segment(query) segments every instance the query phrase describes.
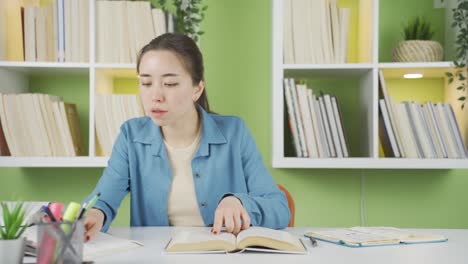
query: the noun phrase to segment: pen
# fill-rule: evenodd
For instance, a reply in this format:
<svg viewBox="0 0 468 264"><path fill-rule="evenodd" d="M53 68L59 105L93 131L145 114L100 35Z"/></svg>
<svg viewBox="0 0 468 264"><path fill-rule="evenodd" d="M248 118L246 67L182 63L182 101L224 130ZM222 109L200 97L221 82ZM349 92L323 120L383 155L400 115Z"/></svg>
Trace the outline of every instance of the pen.
<svg viewBox="0 0 468 264"><path fill-rule="evenodd" d="M50 210L49 207L44 205L44 206L41 207L41 210L45 212L47 215L50 221L55 222L57 221L55 217Z"/></svg>
<svg viewBox="0 0 468 264"><path fill-rule="evenodd" d="M84 204L84 209L82 210L81 211L78 217L78 219L80 219L85 215L87 211L93 207L99 198L101 194L100 192L96 194L89 202Z"/></svg>
<svg viewBox="0 0 468 264"><path fill-rule="evenodd" d="M312 247L316 247L317 245L317 240L312 237L309 236L309 238L312 244Z"/></svg>

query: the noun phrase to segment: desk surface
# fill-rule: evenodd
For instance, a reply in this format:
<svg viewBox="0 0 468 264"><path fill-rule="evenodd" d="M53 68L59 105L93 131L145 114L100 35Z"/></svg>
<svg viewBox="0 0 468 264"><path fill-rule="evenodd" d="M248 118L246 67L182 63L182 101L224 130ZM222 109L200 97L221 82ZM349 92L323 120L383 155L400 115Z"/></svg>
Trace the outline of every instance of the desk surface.
<svg viewBox="0 0 468 264"><path fill-rule="evenodd" d="M452 264L463 263L468 263L468 230L446 229L433 229L417 230L444 235L450 240L444 243L437 243L357 248L351 248L319 241L318 246L314 248L307 242L309 254L305 255L274 254L262 253L221 254L179 255L166 255L162 253L172 234L182 229L178 227L139 227L137 228L111 228L109 233L115 236L144 242L145 246L140 248L96 259L94 263L189 263L193 264L220 263L305 263L337 263L357 264L378 263L382 264L391 263L410 263L415 264L448 263ZM304 230L320 230L316 228L291 228L286 230L302 238Z"/></svg>

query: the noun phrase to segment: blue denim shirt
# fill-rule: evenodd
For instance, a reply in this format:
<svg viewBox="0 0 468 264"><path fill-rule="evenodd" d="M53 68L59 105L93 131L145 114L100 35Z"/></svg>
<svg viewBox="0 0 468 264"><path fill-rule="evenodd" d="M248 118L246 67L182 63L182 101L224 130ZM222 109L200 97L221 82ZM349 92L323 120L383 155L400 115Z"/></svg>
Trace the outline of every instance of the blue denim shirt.
<svg viewBox="0 0 468 264"><path fill-rule="evenodd" d="M252 225L274 228L285 228L288 224L290 215L285 195L279 189L265 166L252 136L243 121L237 117L211 114L198 107L202 117L202 132L199 146L192 160L192 172L196 196L201 215L206 226L213 225L215 211L220 200L227 194L231 194L239 199L250 216ZM122 200L129 191L131 195L131 226L168 226L169 222L167 213L168 199L172 173L160 128L149 117L133 118L124 123L114 145L108 164L94 191L85 200L90 200L93 195L100 192L100 198L94 206L104 212L106 219L102 231L106 232L115 217Z"/></svg>

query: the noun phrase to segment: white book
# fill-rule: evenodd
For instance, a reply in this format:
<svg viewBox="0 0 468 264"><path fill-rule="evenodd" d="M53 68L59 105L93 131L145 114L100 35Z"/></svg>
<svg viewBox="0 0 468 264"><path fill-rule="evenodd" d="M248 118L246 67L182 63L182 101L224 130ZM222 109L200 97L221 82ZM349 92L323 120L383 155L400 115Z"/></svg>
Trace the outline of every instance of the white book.
<svg viewBox="0 0 468 264"><path fill-rule="evenodd" d="M399 125L403 142L405 146L406 154L406 158L420 158L415 140L414 136L409 119L408 113L406 109L405 104L401 103L395 105L395 114L397 122L401 125Z"/></svg>
<svg viewBox="0 0 468 264"><path fill-rule="evenodd" d="M322 28L322 32L321 36L322 40L322 48L324 56L324 63L332 63L334 62L333 53L332 38L331 36L332 32L331 25L330 10L328 4L328 0L320 0L319 3L320 4L321 22L320 24Z"/></svg>
<svg viewBox="0 0 468 264"><path fill-rule="evenodd" d="M399 132L396 128L396 122L395 122L393 106L390 99L386 85L383 72L382 70L379 70L379 84L380 90L385 101L385 105L388 110L390 125L389 129L391 129L393 134L395 135L395 137L397 145L397 150L398 156L395 157L405 157L405 155L401 141L401 137Z"/></svg>
<svg viewBox="0 0 468 264"><path fill-rule="evenodd" d="M110 154L109 138L109 134L107 128L107 124L106 117L104 109L104 96L102 95L96 95L95 100L95 128L99 145L104 155L109 156Z"/></svg>
<svg viewBox="0 0 468 264"><path fill-rule="evenodd" d="M293 143L297 157L302 157L300 144L299 140L299 136L296 118L295 116L295 112L292 100L292 94L290 86L290 80L285 78L284 81L284 90L286 101L288 113L288 121L292 136L293 140Z"/></svg>
<svg viewBox="0 0 468 264"><path fill-rule="evenodd" d="M449 125L451 128L452 134L455 141L455 145L458 153L459 158L466 158L467 154L467 151L464 144L459 127L452 109L450 104L444 104L444 108L449 121Z"/></svg>
<svg viewBox="0 0 468 264"><path fill-rule="evenodd" d="M437 115L435 111L434 104L430 102L426 102L426 108L434 125L434 129L436 134L436 136L441 148L443 158L448 158L447 144L445 143L442 135L442 131L441 124Z"/></svg>
<svg viewBox="0 0 468 264"><path fill-rule="evenodd" d="M328 116L324 101L323 96L320 96L319 99L320 112L321 114L322 122L325 132L326 138L327 138L329 153L329 157L338 157L336 156L340 154L337 154L336 149L331 130L329 117Z"/></svg>
<svg viewBox="0 0 468 264"><path fill-rule="evenodd" d="M33 130L35 135L35 140L40 141L39 143L40 147L40 151L39 156L52 156L52 149L51 144L49 140L48 132L46 126L46 121L45 117L42 113L42 110L40 101L39 94L28 94L28 100L32 101L33 104L34 114L32 117L36 119L36 126L37 126L35 130Z"/></svg>
<svg viewBox="0 0 468 264"><path fill-rule="evenodd" d="M420 145L425 159L426 158L435 158L435 156L432 150L430 140L428 137L427 132L425 128L421 114L420 115L419 104L416 102L411 102L410 105L411 112L415 126L416 130L416 133L419 139Z"/></svg>
<svg viewBox="0 0 468 264"><path fill-rule="evenodd" d="M115 28L113 36L113 40L115 43L115 47L113 55L113 61L117 63L126 63L125 44L127 42L127 38L124 25L123 26L124 19L126 19L125 15L123 14L125 1L116 1L112 3L114 7L112 12L112 16L115 24Z"/></svg>
<svg viewBox="0 0 468 264"><path fill-rule="evenodd" d="M324 158L332 157L331 155L330 148L327 137L324 124L325 121L322 119L322 115L319 101L314 94L313 96L312 94L312 101L311 101L315 111L315 115L317 119L317 124L319 132L321 146L322 144Z"/></svg>
<svg viewBox="0 0 468 264"><path fill-rule="evenodd" d="M391 128L389 113L388 108L387 110L386 104L384 99L380 99L379 102L381 117L384 125L385 126L381 128L385 130L383 131L382 131L388 138L392 152L394 156L394 157L399 158L401 157L397 146L395 134ZM383 141L386 139L384 138L381 140ZM385 145L385 143L382 144Z"/></svg>
<svg viewBox="0 0 468 264"><path fill-rule="evenodd" d="M96 1L96 11L95 9L96 17L96 44L97 42L96 49L96 61L100 63L106 62L105 61L105 57L104 55L106 44L104 33L106 26L105 22L105 18L106 2L104 1ZM129 40L133 40L130 35L128 36Z"/></svg>
<svg viewBox="0 0 468 264"><path fill-rule="evenodd" d="M344 135L344 130L342 117L338 107L338 103L336 98L335 96L331 97L333 112L335 117L337 128L342 150L343 151L343 155L345 158L349 157L348 147L345 136Z"/></svg>
<svg viewBox="0 0 468 264"><path fill-rule="evenodd" d="M27 146L28 150L26 154L28 156L42 156L42 142L43 138L38 132L38 122L31 94L22 93L17 95L17 106L20 111L19 113L23 122L22 123L24 130L22 135L22 139Z"/></svg>
<svg viewBox="0 0 468 264"><path fill-rule="evenodd" d="M73 0L64 0L64 19L65 41L65 46L64 44L65 52L65 62L72 62L72 55L74 43L73 42L73 13L72 9L73 7L73 3L72 5Z"/></svg>
<svg viewBox="0 0 468 264"><path fill-rule="evenodd" d="M292 3L292 17L293 37L294 53L295 63L299 64L308 63L312 63L307 59L309 58L308 53L309 43L307 31L307 24L303 22L307 20L307 0L293 0Z"/></svg>
<svg viewBox="0 0 468 264"><path fill-rule="evenodd" d="M298 98L300 102L301 110L300 108L302 114L304 123L305 137L307 148L308 153L310 158L317 158L319 157L316 138L313 128L312 123L312 119L310 115L310 111L309 104L307 98L307 89L306 85L298 85L297 88L298 88L299 96Z"/></svg>
<svg viewBox="0 0 468 264"><path fill-rule="evenodd" d="M46 11L45 7L35 7L36 16L35 23L36 32L35 36L36 46L36 60L39 61L47 61L48 56L47 53L47 32L46 25L47 27L46 16Z"/></svg>
<svg viewBox="0 0 468 264"><path fill-rule="evenodd" d="M431 153L430 158L437 158L437 154L435 145L430 133L428 124L426 119L421 105L417 103L415 103L415 106L419 113L421 122L422 124L424 136L427 141L430 153Z"/></svg>
<svg viewBox="0 0 468 264"><path fill-rule="evenodd" d="M65 60L65 0L56 0L56 4L57 28L57 59L55 59L59 62L64 62Z"/></svg>
<svg viewBox="0 0 468 264"><path fill-rule="evenodd" d="M284 0L283 9L283 57L284 63L288 64L292 64L295 63L294 56L293 43L293 39L292 16L292 1L294 0Z"/></svg>
<svg viewBox="0 0 468 264"><path fill-rule="evenodd" d="M50 115L54 114L48 111L46 99L47 100L49 99L43 94L35 94L37 100L39 105L44 124L44 127L46 131L47 139L49 143L50 149L50 155L48 156L56 156L57 151L57 147L56 138L58 136L54 130L53 123L54 121Z"/></svg>
<svg viewBox="0 0 468 264"><path fill-rule="evenodd" d="M33 6L25 6L24 9L24 45L25 61L36 61L36 38L35 40L36 28L35 20L36 18L36 8Z"/></svg>
<svg viewBox="0 0 468 264"><path fill-rule="evenodd" d="M331 134L335 148L337 155L338 159L344 157L343 146L342 148L341 142L339 136L337 124L333 110L333 108L330 95L326 94L322 97L324 98L324 103L329 123Z"/></svg>
<svg viewBox="0 0 468 264"><path fill-rule="evenodd" d="M429 134L435 148L437 158L444 158L444 153L442 148L443 148L442 144L439 140L439 138L437 134L437 130L435 125L435 121L432 117L430 111L427 104L430 104L428 103L427 103L423 105L422 104L421 108L428 127Z"/></svg>
<svg viewBox="0 0 468 264"><path fill-rule="evenodd" d="M292 100L295 111L296 120L298 129L300 142L301 150L302 154L301 157L308 157L307 146L305 138L304 129L304 123L302 114L300 108L301 110L300 103L298 97L297 90L297 86L294 81L294 79L290 79L290 85L292 93Z"/></svg>
<svg viewBox="0 0 468 264"><path fill-rule="evenodd" d="M156 37L161 35L167 32L167 27L165 18L165 14L163 10L156 8L155 8L151 10L153 22L154 32L154 36Z"/></svg>
<svg viewBox="0 0 468 264"><path fill-rule="evenodd" d="M345 63L342 61L340 61L341 57L340 52L340 45L341 39L340 34L341 28L339 18L339 9L337 4L337 0L329 0L330 19L331 23L332 43L333 58L334 58L333 62L336 63Z"/></svg>
<svg viewBox="0 0 468 264"><path fill-rule="evenodd" d="M9 132L11 138L9 146L10 150L12 156L24 156L25 150L20 137L21 129L20 117L18 115L16 99L16 94L3 94L3 105L5 113L5 118L1 119L6 121Z"/></svg>
<svg viewBox="0 0 468 264"><path fill-rule="evenodd" d="M56 53L57 48L56 23L57 23L56 19L56 7L55 3L50 3L52 4L48 4L45 8L46 26L46 40L47 52L47 56L46 60L49 61L56 61L57 54Z"/></svg>
<svg viewBox="0 0 468 264"><path fill-rule="evenodd" d="M455 140L452 136L448 118L446 115L444 108L442 103L437 103L435 109L436 117L440 125L441 129L441 133L444 141L447 148L447 152L448 158L452 159L455 158L459 158L457 151Z"/></svg>
<svg viewBox="0 0 468 264"><path fill-rule="evenodd" d="M127 2L127 21L129 30L129 34L128 37L130 50L131 62L134 63L136 62L136 58L138 50L137 45L138 47L137 32L137 25L135 16L138 16L137 11L135 11L135 2Z"/></svg>
<svg viewBox="0 0 468 264"><path fill-rule="evenodd" d="M65 124L63 115L61 111L60 103L62 103L59 101L53 101L52 104L54 116L57 126L59 130L60 139L61 147L62 148L64 152L64 156L72 156L72 153L69 147Z"/></svg>
<svg viewBox="0 0 468 264"><path fill-rule="evenodd" d="M425 155L422 148L421 138L416 127L416 123L415 118L418 116L415 116L414 112L412 109L411 103L407 101L403 102L406 110L409 122L413 136L416 147L417 152L419 158L423 158L426 156Z"/></svg>
<svg viewBox="0 0 468 264"><path fill-rule="evenodd" d="M321 50L321 45L320 40L321 36L320 25L320 17L318 1L306 1L307 3L303 5L307 7L306 12L306 17L304 21L306 26L305 31L301 33L306 40L306 52L304 56L305 63L320 63L323 59L323 53ZM294 35L296 32L294 27L294 29ZM299 58L295 57L296 61ZM294 39L295 42L297 39Z"/></svg>
<svg viewBox="0 0 468 264"><path fill-rule="evenodd" d="M6 60L7 58L6 53L7 55L7 44L6 40L7 32L7 27L6 29L7 22L6 18L7 14L6 8L0 8L0 61Z"/></svg>
<svg viewBox="0 0 468 264"><path fill-rule="evenodd" d="M79 2L80 14L80 30L79 34L80 46L80 54L79 58L80 58L79 62L88 62L89 60L89 49L90 45L89 32L89 1L87 0L80 0Z"/></svg>
<svg viewBox="0 0 468 264"><path fill-rule="evenodd" d="M144 1L140 1L142 2L139 2L141 12L140 10L141 22L140 27L142 30L142 42L140 46L141 47L137 47L138 49L139 50L148 43L154 38L154 33L155 29L154 29L151 10L151 6L150 2Z"/></svg>
<svg viewBox="0 0 468 264"><path fill-rule="evenodd" d="M71 3L72 8L71 13L72 18L71 19L71 53L71 61L74 62L79 62L80 60L80 56L82 56L82 52L80 51L83 47L80 47L81 39L80 41L81 21L82 17L80 13L80 6L79 2L84 0L72 0Z"/></svg>
<svg viewBox="0 0 468 264"><path fill-rule="evenodd" d="M340 38L341 40L339 45L340 49L340 55L339 62L342 63L346 63L347 61L349 42L349 36L350 14L350 9L348 8L341 8L339 9L340 23Z"/></svg>
<svg viewBox="0 0 468 264"><path fill-rule="evenodd" d="M388 99L389 99L389 103L391 106L392 115L393 115L395 123L394 122L395 127L394 127L400 137L401 141L400 148L400 155L404 158L408 157L407 156L406 151L407 153L407 145L403 143L404 141L402 133L401 121L400 123L399 119L399 115L397 114L396 105L394 102L393 98L389 96ZM404 153L404 157L403 155Z"/></svg>
<svg viewBox="0 0 468 264"><path fill-rule="evenodd" d="M316 101L314 96L313 95L312 89L307 89L307 97L308 105L310 113L312 124L318 152L318 156L321 158L326 158L327 154L325 150L326 145L322 142L326 141L321 134L318 122L319 123L316 111L316 106L315 108Z"/></svg>

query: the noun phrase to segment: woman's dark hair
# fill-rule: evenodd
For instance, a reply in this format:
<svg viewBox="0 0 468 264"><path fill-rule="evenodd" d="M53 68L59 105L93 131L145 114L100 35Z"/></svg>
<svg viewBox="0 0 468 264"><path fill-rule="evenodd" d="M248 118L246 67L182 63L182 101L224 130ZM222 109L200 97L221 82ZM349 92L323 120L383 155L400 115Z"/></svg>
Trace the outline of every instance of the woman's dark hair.
<svg viewBox="0 0 468 264"><path fill-rule="evenodd" d="M137 73L139 73L139 68L142 57L147 52L153 50L165 50L173 52L181 61L183 65L191 76L193 85L198 85L200 81L204 81L204 72L203 57L201 52L195 42L189 37L183 34L177 33L166 33L155 38L142 48L139 53L137 59ZM197 102L205 111L210 112L206 90L206 86Z"/></svg>

